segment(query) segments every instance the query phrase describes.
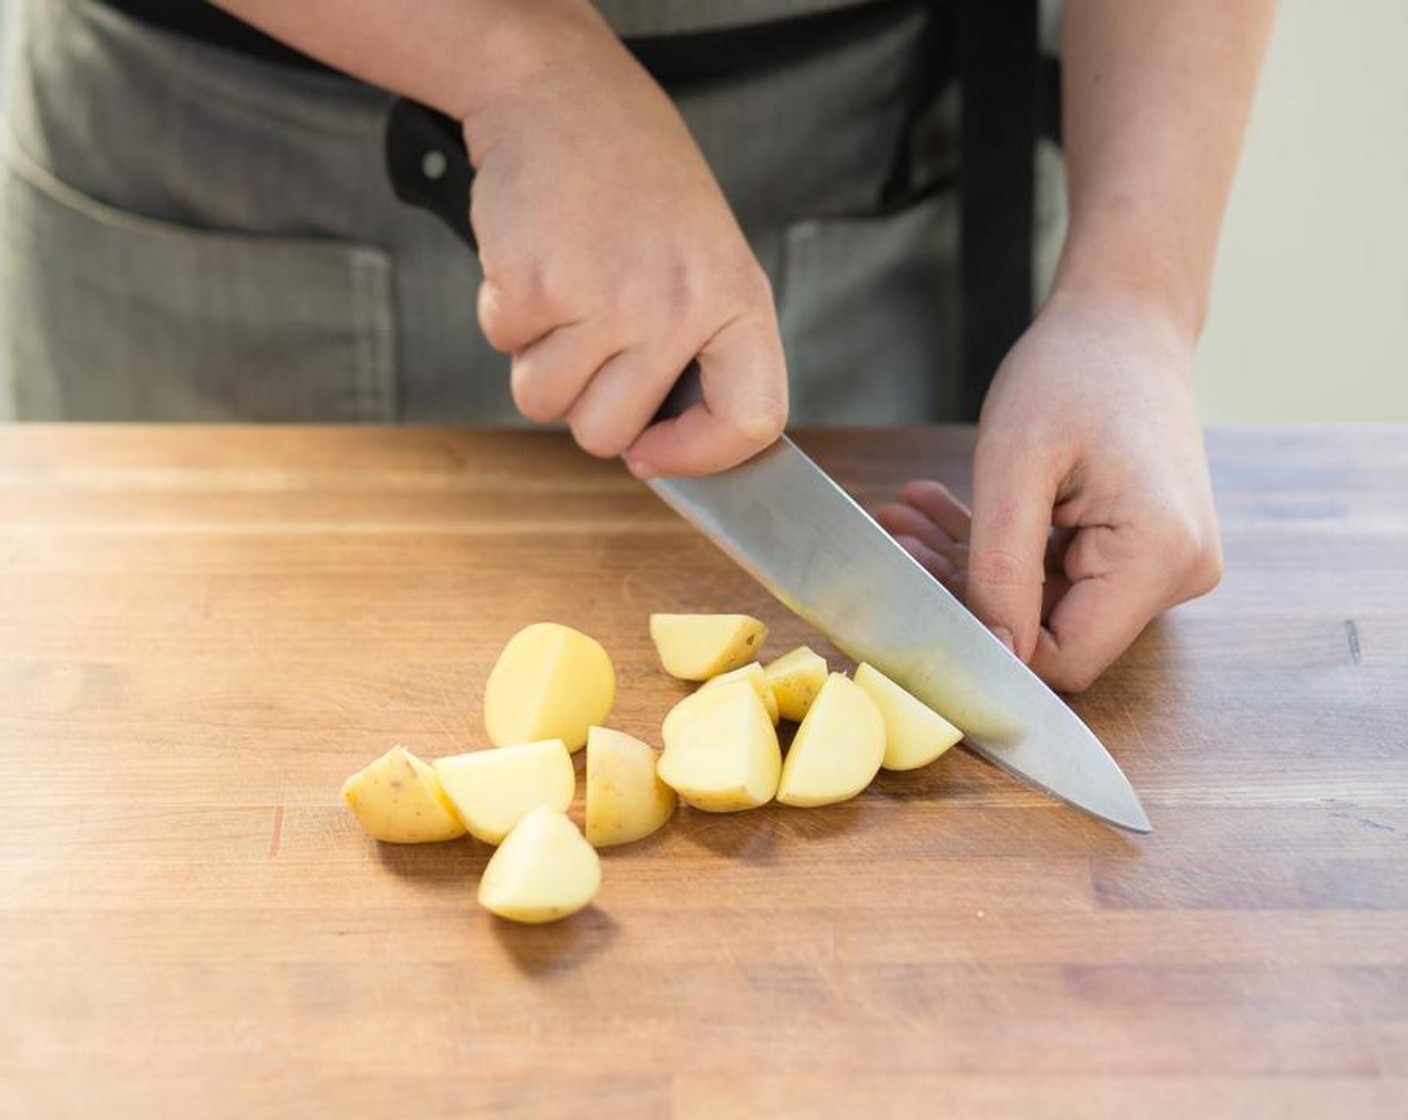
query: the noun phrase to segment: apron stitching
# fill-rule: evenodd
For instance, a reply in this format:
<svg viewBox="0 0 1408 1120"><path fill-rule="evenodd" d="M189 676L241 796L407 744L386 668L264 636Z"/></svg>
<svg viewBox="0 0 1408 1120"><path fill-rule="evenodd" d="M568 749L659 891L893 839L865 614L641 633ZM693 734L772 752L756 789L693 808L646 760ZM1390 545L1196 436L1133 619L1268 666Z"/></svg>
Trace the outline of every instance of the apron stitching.
<svg viewBox="0 0 1408 1120"><path fill-rule="evenodd" d="M390 336L394 325L387 304L387 263L366 253L354 252L350 262L353 270L355 311L359 327L357 349L356 412L360 419L380 421L392 419L392 382L394 378L394 365L390 358Z"/></svg>
<svg viewBox="0 0 1408 1120"><path fill-rule="evenodd" d="M357 377L355 381L355 414L359 420L365 421L373 415L374 407L374 357L370 330L358 330L357 335ZM359 325L371 319L370 277L369 272L353 261L353 286L356 320Z"/></svg>

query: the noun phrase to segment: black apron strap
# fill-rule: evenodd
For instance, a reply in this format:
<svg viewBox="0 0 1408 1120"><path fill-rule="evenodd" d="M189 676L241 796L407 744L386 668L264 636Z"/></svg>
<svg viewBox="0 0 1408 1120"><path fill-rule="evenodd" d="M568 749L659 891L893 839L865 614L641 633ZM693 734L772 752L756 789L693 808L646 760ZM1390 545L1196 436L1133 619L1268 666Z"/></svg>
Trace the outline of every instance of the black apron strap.
<svg viewBox="0 0 1408 1120"><path fill-rule="evenodd" d="M1040 64L1037 37L1037 0L960 0L958 7L958 71L961 83L961 168L962 406L965 420L975 420L996 368L1032 318L1035 156L1039 109Z"/></svg>

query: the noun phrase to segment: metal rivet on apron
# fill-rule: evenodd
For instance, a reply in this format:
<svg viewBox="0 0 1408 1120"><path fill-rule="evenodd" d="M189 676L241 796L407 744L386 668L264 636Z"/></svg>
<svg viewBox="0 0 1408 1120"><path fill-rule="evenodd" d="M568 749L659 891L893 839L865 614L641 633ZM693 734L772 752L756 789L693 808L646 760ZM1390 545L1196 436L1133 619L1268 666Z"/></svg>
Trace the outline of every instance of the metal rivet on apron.
<svg viewBox="0 0 1408 1120"><path fill-rule="evenodd" d="M433 181L438 180L445 174L448 166L448 160L444 153L439 150L432 149L424 154L421 164L422 172L426 178Z"/></svg>

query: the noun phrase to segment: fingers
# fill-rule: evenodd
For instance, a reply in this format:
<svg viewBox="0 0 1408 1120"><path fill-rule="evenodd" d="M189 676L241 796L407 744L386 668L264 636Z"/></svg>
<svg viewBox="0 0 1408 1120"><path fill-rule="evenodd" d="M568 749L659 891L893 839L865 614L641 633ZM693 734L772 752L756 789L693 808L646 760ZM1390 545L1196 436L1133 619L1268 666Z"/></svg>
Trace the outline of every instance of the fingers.
<svg viewBox="0 0 1408 1120"><path fill-rule="evenodd" d="M964 583L964 569L949 557L932 549L916 538L905 534L898 534L895 539L898 544L913 557L937 580L944 585L954 594L961 597Z"/></svg>
<svg viewBox="0 0 1408 1120"><path fill-rule="evenodd" d="M955 549L957 543L951 534L912 506L894 503L879 508L875 514L876 521L894 536L906 535L917 540L933 551L946 554Z"/></svg>
<svg viewBox="0 0 1408 1120"><path fill-rule="evenodd" d="M573 321L555 301L549 299L540 282L520 281L510 297L506 289L493 280L485 279L479 287L477 309L481 329L491 346L503 353L515 354L527 348L557 328Z"/></svg>
<svg viewBox="0 0 1408 1120"><path fill-rule="evenodd" d="M697 475L723 470L742 462L775 441L785 428L788 407L786 369L775 319L758 313L735 317L710 338L698 354L704 399L676 418L650 426L629 448L626 459L631 470L642 479L656 475Z"/></svg>
<svg viewBox="0 0 1408 1120"><path fill-rule="evenodd" d="M1031 668L1054 689L1071 694L1084 691L1133 643L1149 622L1163 610L1162 601L1145 596L1119 580L1094 578L1075 582L1057 602L1031 661Z"/></svg>
<svg viewBox="0 0 1408 1120"><path fill-rule="evenodd" d="M1046 551L1059 475L1050 465L1026 456L1012 455L980 441L974 460L974 502L966 588L968 607L1024 660L1031 660L1040 632Z"/></svg>
<svg viewBox="0 0 1408 1120"><path fill-rule="evenodd" d="M610 337L597 324L577 323L558 327L513 355L511 366L511 391L516 406L525 417L539 423L553 423L565 417L599 369L612 358Z"/></svg>
<svg viewBox="0 0 1408 1120"><path fill-rule="evenodd" d="M1051 616L1059 603L1070 590L1072 585L1070 580L1062 574L1048 572L1042 591L1041 619L1044 627L1048 624ZM1041 647L1041 641L1049 636L1044 628L1039 637L1037 649L1039 654Z"/></svg>
<svg viewBox="0 0 1408 1120"><path fill-rule="evenodd" d="M590 383L568 412L568 423L578 444L590 454L605 458L618 456L625 452L648 424L692 356L687 348L651 354L636 348L614 355L597 370Z"/></svg>
<svg viewBox="0 0 1408 1120"><path fill-rule="evenodd" d="M709 473L735 465L772 443L784 429L787 412L786 368L770 295L759 271L754 300L761 309L737 313L699 347L699 334L685 326L658 333L645 346L600 318L566 321L549 300L509 299L489 280L480 287L480 323L492 345L512 353L512 391L515 404L527 418L544 423L566 419L580 447L594 455L610 458L630 450L629 463L637 475ZM701 368L704 401L677 418L644 430L682 371L696 356Z"/></svg>
<svg viewBox="0 0 1408 1120"><path fill-rule="evenodd" d="M971 530L971 511L945 486L937 481L920 479L911 481L901 488L899 500L918 511L939 527L954 540L968 541Z"/></svg>
<svg viewBox="0 0 1408 1120"><path fill-rule="evenodd" d="M967 507L943 484L930 480L913 480L900 489L901 501L880 507L875 513L876 520L884 528L932 574L957 594L966 595L971 515ZM1073 529L1057 528L1049 531L1044 556L1045 577L1041 589L1039 620L1044 623L1072 586L1063 569L1066 550L1075 534ZM1038 639L1038 653L1050 639L1043 631Z"/></svg>
<svg viewBox="0 0 1408 1120"><path fill-rule="evenodd" d="M740 316L720 331L698 352L705 401L677 419L657 426L659 433L638 439L696 350L679 332L651 348L634 345L612 351L613 333L599 321L572 323L554 328L513 356L512 391L516 406L528 418L543 423L566 419L578 444L591 455L613 457L632 449L632 468L639 474L700 474L723 469L751 456L778 438L786 419L786 375L779 341L770 320Z"/></svg>
<svg viewBox="0 0 1408 1120"><path fill-rule="evenodd" d="M893 535L928 570L953 593L961 598L965 596L971 522L968 508L943 484L930 480L913 480L901 488L898 502L880 508L876 514L877 521Z"/></svg>
<svg viewBox="0 0 1408 1120"><path fill-rule="evenodd" d="M1042 592L1042 609L1041 616L1043 624L1047 623L1053 610L1071 587L1071 579L1067 574L1065 565L1067 552L1076 535L1076 530L1068 527L1055 527L1049 534L1045 558L1046 578Z"/></svg>
<svg viewBox="0 0 1408 1120"><path fill-rule="evenodd" d="M1150 621L1172 606L1210 590L1220 576L1220 555L1215 530L1194 517L1182 520L1164 514L1136 524L1100 524L1081 527L1070 540L1063 560L1068 584L1057 597L1032 662L1034 670L1056 688L1068 692L1082 692L1134 642Z"/></svg>
<svg viewBox="0 0 1408 1120"><path fill-rule="evenodd" d="M1082 530L1071 545L1066 561L1072 580L1051 609L1046 629L1032 659L1032 668L1053 687L1066 692L1083 692L1139 635L1150 621L1170 605L1162 554L1132 547L1129 531L1109 526L1092 526Z"/></svg>

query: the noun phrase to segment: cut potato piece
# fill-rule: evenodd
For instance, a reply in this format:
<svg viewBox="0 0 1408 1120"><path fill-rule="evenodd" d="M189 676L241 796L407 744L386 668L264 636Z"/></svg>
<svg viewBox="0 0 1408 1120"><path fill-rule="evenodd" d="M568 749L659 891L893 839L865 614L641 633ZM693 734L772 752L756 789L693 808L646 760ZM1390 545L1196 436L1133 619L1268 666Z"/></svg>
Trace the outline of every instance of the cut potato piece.
<svg viewBox="0 0 1408 1120"><path fill-rule="evenodd" d="M687 720L689 711L702 702L706 703L719 686L741 680L750 684L759 695L772 723L776 724L779 718L776 701L759 664L756 662L713 678L702 685L693 693L680 700L665 717L662 726L662 736L668 733L683 714Z"/></svg>
<svg viewBox="0 0 1408 1120"><path fill-rule="evenodd" d="M650 632L665 670L676 678L702 681L734 669L755 658L766 637L767 628L761 621L746 615L728 614L652 614L650 621Z"/></svg>
<svg viewBox="0 0 1408 1120"><path fill-rule="evenodd" d="M629 843L649 836L665 824L674 813L677 803L676 792L659 779L657 772L657 752L640 740L616 730L595 726L589 730L586 752L586 789L585 833L588 843L598 848Z"/></svg>
<svg viewBox="0 0 1408 1120"><path fill-rule="evenodd" d="M588 728L605 720L615 698L615 673L605 649L592 638L569 627L554 623L537 623L522 629L508 641L489 675L485 690L484 715L489 738L497 746L560 738L572 752L585 745Z"/></svg>
<svg viewBox="0 0 1408 1120"><path fill-rule="evenodd" d="M867 693L880 711L885 727L886 746L882 766L891 770L908 770L923 766L938 758L963 737L963 733L917 698L869 664L861 663L855 672L854 683Z"/></svg>
<svg viewBox="0 0 1408 1120"><path fill-rule="evenodd" d="M658 766L659 777L677 791L681 799L703 811L722 812L746 810L767 803L776 793L781 766L781 754L776 732L761 699L751 683L741 680L717 686L671 725Z"/></svg>
<svg viewBox="0 0 1408 1120"><path fill-rule="evenodd" d="M539 924L564 918L586 907L597 894L602 879L599 856L564 812L542 805L525 816L506 837L485 868L478 890L478 902L495 915L517 922Z"/></svg>
<svg viewBox="0 0 1408 1120"><path fill-rule="evenodd" d="M342 796L364 830L378 840L396 843L423 843L455 839L465 834L465 828L454 812L432 768L402 746L395 746L362 770L347 779L341 789Z"/></svg>
<svg viewBox="0 0 1408 1120"><path fill-rule="evenodd" d="M885 755L885 727L879 710L866 692L841 673L831 673L797 731L782 771L777 798L785 804L806 807L835 803L856 796L872 781Z"/></svg>
<svg viewBox="0 0 1408 1120"><path fill-rule="evenodd" d="M436 760L434 770L455 811L473 836L490 844L499 844L522 817L543 804L564 812L570 807L575 790L575 772L569 752L561 739L552 739L498 748L476 751Z"/></svg>
<svg viewBox="0 0 1408 1120"><path fill-rule="evenodd" d="M776 698L760 663L755 661L741 667L711 678L702 685L700 691L736 680L745 680L753 685L768 712L771 721L775 724L779 721L779 710Z"/></svg>
<svg viewBox="0 0 1408 1120"><path fill-rule="evenodd" d="M778 658L765 667L764 674L774 696L781 718L799 722L804 719L814 700L827 680L828 668L825 659L806 646L801 646Z"/></svg>

